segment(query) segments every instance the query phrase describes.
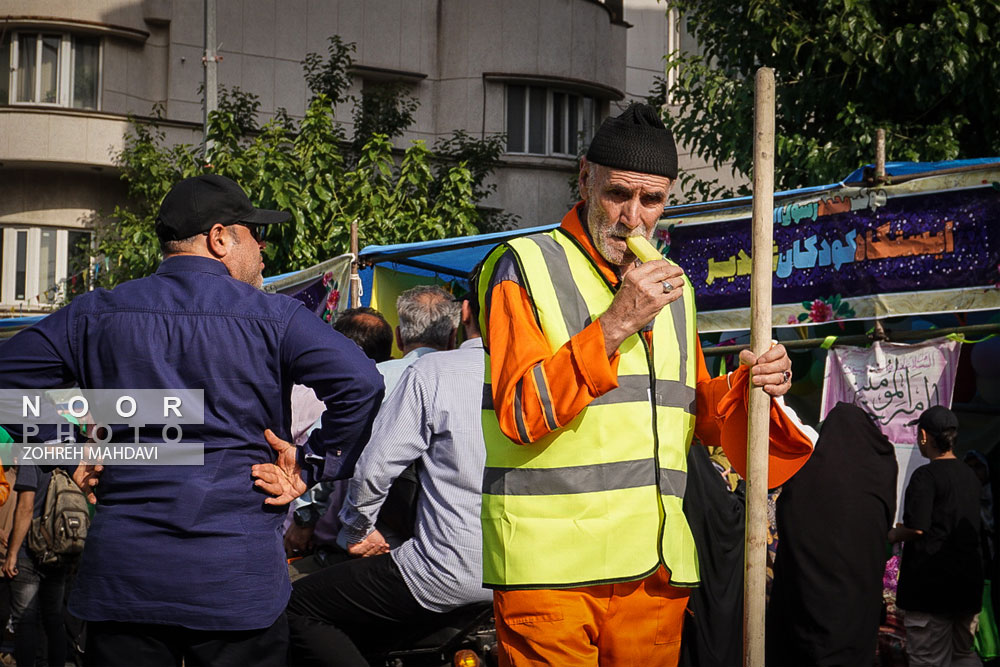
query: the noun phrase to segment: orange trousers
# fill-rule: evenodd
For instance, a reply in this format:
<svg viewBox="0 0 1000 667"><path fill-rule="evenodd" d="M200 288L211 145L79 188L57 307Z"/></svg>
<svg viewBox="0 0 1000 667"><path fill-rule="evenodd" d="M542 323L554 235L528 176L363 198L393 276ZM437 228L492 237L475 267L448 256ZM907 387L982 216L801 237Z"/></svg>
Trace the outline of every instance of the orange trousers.
<svg viewBox="0 0 1000 667"><path fill-rule="evenodd" d="M668 573L662 565L656 572L643 580L565 589L494 591L494 603L500 664L504 667L518 667L550 665L561 667L595 667L599 665L619 667L676 667L679 661L681 636L689 590L670 586Z"/></svg>

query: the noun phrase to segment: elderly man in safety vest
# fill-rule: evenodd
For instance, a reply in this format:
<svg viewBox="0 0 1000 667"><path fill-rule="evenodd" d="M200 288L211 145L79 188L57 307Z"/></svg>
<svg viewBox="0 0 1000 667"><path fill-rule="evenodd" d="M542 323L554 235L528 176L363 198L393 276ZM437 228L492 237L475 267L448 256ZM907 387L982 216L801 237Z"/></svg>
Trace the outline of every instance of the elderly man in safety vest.
<svg viewBox="0 0 1000 667"><path fill-rule="evenodd" d="M693 290L680 267L664 259L640 264L625 242L631 234L651 238L678 172L674 139L650 106L635 104L600 126L581 165L578 184L583 200L568 212L557 230L512 240L494 251L485 262L480 294L487 359L483 418L487 457L483 486L484 584L493 590L502 665L677 665L687 592L700 581L695 544L681 508L686 480L686 454L694 436L707 445L722 445L738 469L746 460L746 399L750 383L772 395L770 485L783 483L808 459L815 433L800 424L780 398L791 386L790 360L780 344L758 358L744 350L739 369L723 377L709 378L697 334Z"/></svg>

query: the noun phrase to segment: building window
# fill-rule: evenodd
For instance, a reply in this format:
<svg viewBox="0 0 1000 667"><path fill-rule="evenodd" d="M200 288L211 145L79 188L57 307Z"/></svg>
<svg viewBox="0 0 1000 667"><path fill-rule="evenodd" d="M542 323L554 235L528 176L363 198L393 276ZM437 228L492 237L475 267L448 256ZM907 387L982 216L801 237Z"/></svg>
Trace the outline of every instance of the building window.
<svg viewBox="0 0 1000 667"><path fill-rule="evenodd" d="M0 75L0 103L9 104L41 104L95 110L99 108L101 40L97 37L56 33L20 31L4 35L0 44L0 73L8 72L9 76Z"/></svg>
<svg viewBox="0 0 1000 667"><path fill-rule="evenodd" d="M577 156L580 147L588 145L593 135L597 118L597 104L593 98L566 91L539 86L517 85L511 84L506 87L507 101L507 152L543 155Z"/></svg>
<svg viewBox="0 0 1000 667"><path fill-rule="evenodd" d="M26 227L14 226L0 228L0 302L7 305L38 306L54 305L60 303L67 290L73 290L73 286L85 284L89 271L89 253L87 249L91 239L91 231L62 229L51 227Z"/></svg>

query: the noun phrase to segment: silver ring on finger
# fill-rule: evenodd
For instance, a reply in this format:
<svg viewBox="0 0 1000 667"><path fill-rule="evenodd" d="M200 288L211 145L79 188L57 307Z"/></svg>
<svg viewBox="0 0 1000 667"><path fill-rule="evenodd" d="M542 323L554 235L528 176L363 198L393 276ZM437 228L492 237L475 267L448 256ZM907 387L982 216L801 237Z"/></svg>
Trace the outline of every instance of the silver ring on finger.
<svg viewBox="0 0 1000 667"><path fill-rule="evenodd" d="M665 280L661 282L663 290L663 293L666 294L672 291L673 287L669 281Z"/></svg>
<svg viewBox="0 0 1000 667"><path fill-rule="evenodd" d="M791 381L792 375L791 371L787 370L784 370L782 376L782 384L790 383Z"/></svg>

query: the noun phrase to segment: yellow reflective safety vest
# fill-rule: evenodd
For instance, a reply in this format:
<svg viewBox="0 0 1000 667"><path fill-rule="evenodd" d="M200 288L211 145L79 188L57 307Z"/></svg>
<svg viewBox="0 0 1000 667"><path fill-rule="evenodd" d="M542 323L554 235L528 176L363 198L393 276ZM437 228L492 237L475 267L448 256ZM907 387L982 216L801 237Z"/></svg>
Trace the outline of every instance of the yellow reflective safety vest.
<svg viewBox="0 0 1000 667"><path fill-rule="evenodd" d="M670 571L673 586L695 585L699 580L696 548L682 508L686 479L686 456L694 433L696 364L694 292L685 278L684 294L659 314L652 325L652 346L639 334L632 335L619 347L618 387L594 400L570 422L527 446L513 442L500 429L493 406L488 353L484 396L483 429L487 450L482 500L484 585L497 589L563 588L633 580L650 575L663 563ZM481 314L485 314L490 279L497 260L506 252L513 252L540 326L553 353L607 309L616 293L592 260L567 232L560 229L515 239L496 249L485 262L480 287ZM540 364L533 371L549 424L555 424Z"/></svg>

